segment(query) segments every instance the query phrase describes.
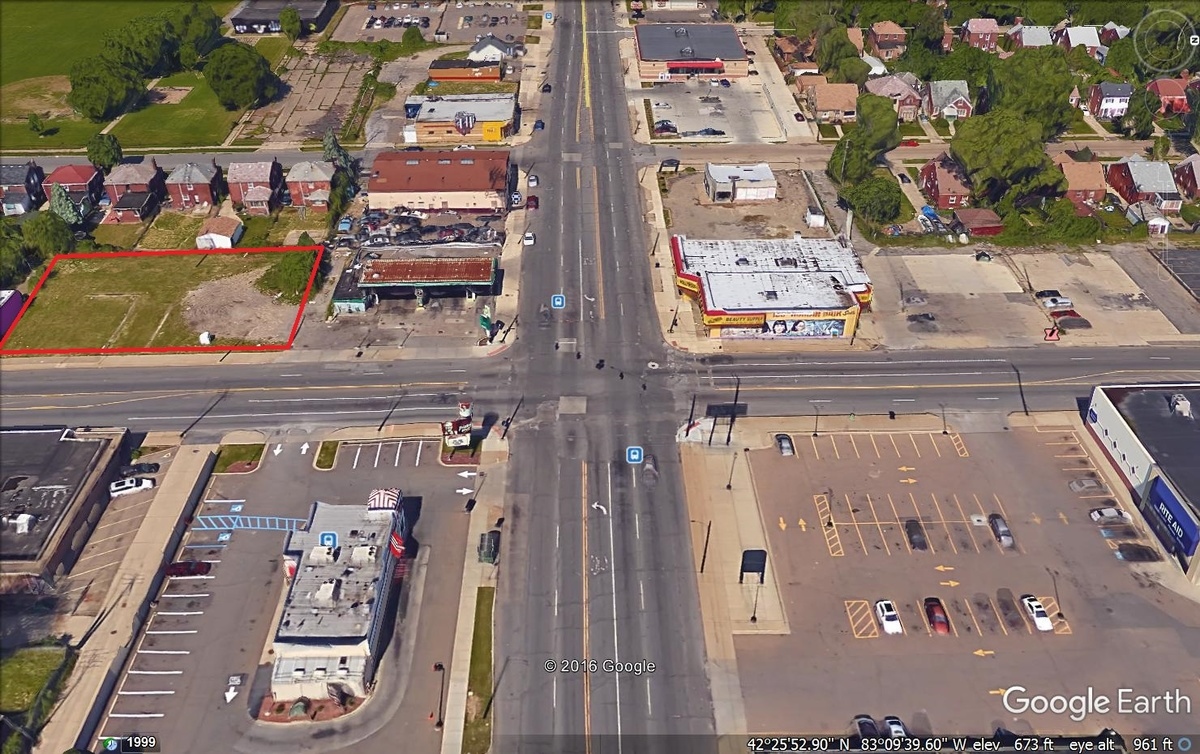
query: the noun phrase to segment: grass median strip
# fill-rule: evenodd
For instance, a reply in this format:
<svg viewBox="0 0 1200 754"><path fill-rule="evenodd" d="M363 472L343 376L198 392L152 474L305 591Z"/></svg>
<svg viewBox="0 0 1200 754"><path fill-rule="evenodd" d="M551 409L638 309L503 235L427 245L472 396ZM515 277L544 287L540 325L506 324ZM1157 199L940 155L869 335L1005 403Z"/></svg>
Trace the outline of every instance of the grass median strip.
<svg viewBox="0 0 1200 754"><path fill-rule="evenodd" d="M340 443L336 441L321 441L315 463L316 468L322 470L332 470L334 467L337 453Z"/></svg>
<svg viewBox="0 0 1200 754"><path fill-rule="evenodd" d="M265 449L265 444L239 444L221 446L213 473L224 473L231 470L238 471L247 471L258 465Z"/></svg>
<svg viewBox="0 0 1200 754"><path fill-rule="evenodd" d="M493 615L495 587L479 587L477 595L468 686L468 697L462 749L463 754L485 754L491 746L490 705L493 691L492 672L493 668L492 645Z"/></svg>

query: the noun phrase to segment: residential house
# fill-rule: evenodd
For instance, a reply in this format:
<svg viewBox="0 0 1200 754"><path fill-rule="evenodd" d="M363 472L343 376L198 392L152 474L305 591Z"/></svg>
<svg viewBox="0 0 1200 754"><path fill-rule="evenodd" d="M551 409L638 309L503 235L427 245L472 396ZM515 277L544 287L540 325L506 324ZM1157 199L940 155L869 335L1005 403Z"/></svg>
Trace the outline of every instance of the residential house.
<svg viewBox="0 0 1200 754"><path fill-rule="evenodd" d="M449 210L490 213L509 208L509 194L510 152L501 150L467 150L462 151L386 152L375 157L367 187L370 206L390 209L399 206L428 210Z"/></svg>
<svg viewBox="0 0 1200 754"><path fill-rule="evenodd" d="M1130 32L1129 27L1122 26L1110 21L1100 28L1099 38L1102 45L1106 46L1110 46L1117 41L1125 38Z"/></svg>
<svg viewBox="0 0 1200 754"><path fill-rule="evenodd" d="M490 34L478 40L468 51L467 58L469 61L499 63L506 58L511 58L517 55L517 44L506 42Z"/></svg>
<svg viewBox="0 0 1200 754"><path fill-rule="evenodd" d="M862 29L857 27L847 28L847 33L849 40L855 47L858 54L860 55L865 51L864 42L864 37Z"/></svg>
<svg viewBox="0 0 1200 754"><path fill-rule="evenodd" d="M236 162L230 164L226 180L229 190L230 197L235 206L240 204L250 215L269 215L279 203L283 187L283 170L276 158L270 162Z"/></svg>
<svg viewBox="0 0 1200 754"><path fill-rule="evenodd" d="M42 182L48 199L54 185L61 185L84 217L90 214L98 205L104 193L104 177L101 170L90 164L73 164L60 166L52 171Z"/></svg>
<svg viewBox="0 0 1200 754"><path fill-rule="evenodd" d="M1058 163L1066 179L1067 187L1065 197L1071 201L1079 215L1090 215L1095 204L1103 200L1106 195L1108 187L1101 162L1076 162L1071 159Z"/></svg>
<svg viewBox="0 0 1200 754"><path fill-rule="evenodd" d="M796 85L798 93L808 101L812 95L811 89L818 85L824 85L829 83L826 76L818 74L803 74L798 76Z"/></svg>
<svg viewBox="0 0 1200 754"><path fill-rule="evenodd" d="M965 233L973 237L999 235L1004 229L1003 222L995 211L985 208L972 209L962 208L954 211L950 228L958 233Z"/></svg>
<svg viewBox="0 0 1200 754"><path fill-rule="evenodd" d="M953 209L967 205L970 197L967 178L961 166L945 151L928 162L919 170L919 184L922 191L928 199L931 205L939 209Z"/></svg>
<svg viewBox="0 0 1200 754"><path fill-rule="evenodd" d="M172 209L183 211L192 209L210 207L218 204L224 193L222 170L214 158L210 163L186 163L178 166L166 177L166 187Z"/></svg>
<svg viewBox="0 0 1200 754"><path fill-rule="evenodd" d="M870 28L869 33L870 48L875 56L884 61L893 61L903 55L907 45L907 33L902 27L891 20L874 23Z"/></svg>
<svg viewBox="0 0 1200 754"><path fill-rule="evenodd" d="M1192 199L1200 199L1200 154L1192 154L1177 165L1173 173L1176 184L1181 193Z"/></svg>
<svg viewBox="0 0 1200 754"><path fill-rule="evenodd" d="M775 40L774 47L776 57L786 66L796 62L811 61L815 53L815 42L811 39L800 40L797 36L787 36Z"/></svg>
<svg viewBox="0 0 1200 754"><path fill-rule="evenodd" d="M328 211L334 177L337 171L336 163L321 161L304 161L296 164L288 172L286 178L287 189L290 194L293 206L305 206L317 211Z"/></svg>
<svg viewBox="0 0 1200 754"><path fill-rule="evenodd" d="M110 202L110 212L109 219L118 223L138 223L150 217L158 208L167 193L164 173L153 158L146 162L120 164L113 168L103 183Z"/></svg>
<svg viewBox="0 0 1200 754"><path fill-rule="evenodd" d="M1124 117L1127 113L1133 89L1131 84L1114 82L1102 82L1091 87L1088 99L1088 112L1098 119L1109 120L1116 120Z"/></svg>
<svg viewBox="0 0 1200 754"><path fill-rule="evenodd" d="M1089 26L1082 27L1066 27L1058 32L1057 44L1069 51L1082 45L1086 50L1088 55L1094 59L1098 59L1098 51L1101 46L1097 28Z"/></svg>
<svg viewBox="0 0 1200 754"><path fill-rule="evenodd" d="M23 214L39 207L46 198L44 186L45 175L43 169L31 160L24 163L8 163L0 164L0 190L3 196L3 215L8 216Z"/></svg>
<svg viewBox="0 0 1200 754"><path fill-rule="evenodd" d="M809 104L814 117L818 123L834 123L851 122L856 121L858 88L855 84L847 83L843 84L826 84L814 86L811 91Z"/></svg>
<svg viewBox="0 0 1200 754"><path fill-rule="evenodd" d="M1152 236L1165 235L1169 232L1170 224L1155 205L1147 200L1130 205L1126 212L1126 217L1130 223L1135 225L1141 222L1147 223L1148 233Z"/></svg>
<svg viewBox="0 0 1200 754"><path fill-rule="evenodd" d="M926 85L925 102L925 113L930 118L944 117L948 120L962 119L972 116L973 110L967 82L962 80L932 81Z"/></svg>
<svg viewBox="0 0 1200 754"><path fill-rule="evenodd" d="M1053 45L1051 28L1046 26L1029 26L1017 24L1006 33L1013 41L1017 49L1035 48Z"/></svg>
<svg viewBox="0 0 1200 754"><path fill-rule="evenodd" d="M224 249L233 248L240 239L244 232L244 224L236 217L219 216L206 219L200 228L196 239L196 249Z"/></svg>
<svg viewBox="0 0 1200 754"><path fill-rule="evenodd" d="M963 24L963 40L970 46L994 54L1000 34L1000 30L996 20L991 18L972 18Z"/></svg>
<svg viewBox="0 0 1200 754"><path fill-rule="evenodd" d="M1188 82L1185 76L1177 79L1167 78L1159 78L1149 83L1145 89L1156 94L1162 103L1159 112L1162 115L1182 114L1190 112L1186 94Z"/></svg>
<svg viewBox="0 0 1200 754"><path fill-rule="evenodd" d="M883 62L874 56L864 53L860 58L863 62L867 63L869 67L868 76L871 78L877 78L888 74L887 68Z"/></svg>
<svg viewBox="0 0 1200 754"><path fill-rule="evenodd" d="M1107 184L1129 205L1145 201L1156 207L1163 213L1178 212L1182 204L1182 199L1169 166L1166 162L1148 161L1136 154L1122 159L1109 166L1107 173Z"/></svg>
<svg viewBox="0 0 1200 754"><path fill-rule="evenodd" d="M1078 86L1074 86L1068 97L1068 102L1071 108L1079 108L1082 102L1084 109L1087 111L1088 103L1082 99Z"/></svg>
<svg viewBox="0 0 1200 754"><path fill-rule="evenodd" d="M941 44L942 53L948 53L952 51L955 35L955 31L947 23L943 22L943 34Z"/></svg>
<svg viewBox="0 0 1200 754"><path fill-rule="evenodd" d="M908 72L902 72L893 75L885 76L867 81L865 85L867 92L880 96L887 97L891 99L899 121L906 122L917 121L921 112L922 99L920 93L920 83L916 76Z"/></svg>

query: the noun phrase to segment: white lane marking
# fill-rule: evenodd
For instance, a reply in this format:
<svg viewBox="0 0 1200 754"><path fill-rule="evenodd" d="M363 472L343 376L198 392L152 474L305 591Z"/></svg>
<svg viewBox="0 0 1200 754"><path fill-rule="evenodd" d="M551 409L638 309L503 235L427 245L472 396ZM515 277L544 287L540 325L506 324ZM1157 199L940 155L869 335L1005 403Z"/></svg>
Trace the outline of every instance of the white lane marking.
<svg viewBox="0 0 1200 754"><path fill-rule="evenodd" d="M96 553L92 553L79 558L79 562L99 557L113 553L123 551L128 549L128 547L115 547ZM109 537L108 539L116 538L114 537ZM102 539L97 541L103 541Z"/></svg>
<svg viewBox="0 0 1200 754"><path fill-rule="evenodd" d="M581 238L578 244L579 283L578 292L582 297L584 289L583 251L583 243ZM583 321L582 306L580 309L580 321Z"/></svg>
<svg viewBox="0 0 1200 754"><path fill-rule="evenodd" d="M814 379L834 377L888 379L900 377L933 377L952 376L957 377L1012 374L1011 370L998 370L994 371L920 373L906 372L872 374L857 372L844 372L796 374L756 374L742 375L740 380L744 383L752 379ZM709 380L737 381L738 376L712 375Z"/></svg>
<svg viewBox="0 0 1200 754"><path fill-rule="evenodd" d="M172 690L162 691L126 691L122 690L117 692L119 696L123 696L127 695L132 696L144 696L167 695L172 695L176 692Z"/></svg>
<svg viewBox="0 0 1200 754"><path fill-rule="evenodd" d="M166 715L162 713L109 713L108 718L138 719L162 718Z"/></svg>
<svg viewBox="0 0 1200 754"><path fill-rule="evenodd" d="M385 373L381 371L372 371L370 372L364 372L361 374L369 376L375 376L382 375Z"/></svg>
<svg viewBox="0 0 1200 754"><path fill-rule="evenodd" d="M454 370L447 370L447 373L466 373L467 370L463 369L458 369Z"/></svg>
<svg viewBox="0 0 1200 754"><path fill-rule="evenodd" d="M832 401L829 399L810 399L809 402L812 403L828 403Z"/></svg>
<svg viewBox="0 0 1200 754"><path fill-rule="evenodd" d="M352 468L356 470L361 452L362 446L357 446Z"/></svg>
<svg viewBox="0 0 1200 754"><path fill-rule="evenodd" d="M403 441L399 441L397 445L394 467L399 467L401 452Z"/></svg>
<svg viewBox="0 0 1200 754"><path fill-rule="evenodd" d="M557 676L552 677L552 706L557 709Z"/></svg>
<svg viewBox="0 0 1200 754"><path fill-rule="evenodd" d="M204 611L160 611L155 614L157 616L191 616L202 615Z"/></svg>
<svg viewBox="0 0 1200 754"><path fill-rule="evenodd" d="M952 359L948 360L912 360L890 361L846 361L824 362L796 362L793 366L848 366L871 365L882 365L895 366L899 365L942 364L961 364L1008 363L1003 359ZM765 362L761 363L738 363L737 367L778 367L783 365L777 362Z"/></svg>
<svg viewBox="0 0 1200 754"><path fill-rule="evenodd" d="M280 377L287 378L291 378L300 377L303 375L296 373L298 374L281 374Z"/></svg>
<svg viewBox="0 0 1200 754"><path fill-rule="evenodd" d="M105 565L79 572L72 572L71 576L78 577L113 568L120 564L120 561L115 561Z"/></svg>
<svg viewBox="0 0 1200 754"><path fill-rule="evenodd" d="M650 678L648 677L645 679L646 683L646 699L648 716L653 716L652 697L651 693Z"/></svg>
<svg viewBox="0 0 1200 754"><path fill-rule="evenodd" d="M176 581L201 580L210 580L216 577L209 575L195 575L193 576L174 576L170 577L171 580Z"/></svg>
<svg viewBox="0 0 1200 754"><path fill-rule="evenodd" d="M636 538L640 540L640 515L635 512L635 534Z"/></svg>
<svg viewBox="0 0 1200 754"><path fill-rule="evenodd" d="M154 650L138 649L136 653L141 654L173 655L189 655L191 651L185 650Z"/></svg>
<svg viewBox="0 0 1200 754"><path fill-rule="evenodd" d="M130 669L132 670L126 671L130 674L145 675L183 675L183 670L163 670L159 671L137 670Z"/></svg>
<svg viewBox="0 0 1200 754"><path fill-rule="evenodd" d="M893 402L915 402L916 399L893 399Z"/></svg>
<svg viewBox="0 0 1200 754"><path fill-rule="evenodd" d="M422 411L427 412L444 412L444 407L405 407L374 409L363 409L336 411L309 411L252 413L217 415L207 414L205 419L242 419L265 418L281 416L310 416L325 415L332 416L366 414L381 414ZM178 416L144 416L126 417L126 421L168 421L195 420L195 415L180 415Z"/></svg>
<svg viewBox="0 0 1200 754"><path fill-rule="evenodd" d="M418 446L417 453L415 461L415 466L419 466L421 458L421 455L423 447L423 441L419 441Z"/></svg>
<svg viewBox="0 0 1200 754"><path fill-rule="evenodd" d="M559 592L556 588L554 596L554 615L558 617L559 611Z"/></svg>
<svg viewBox="0 0 1200 754"><path fill-rule="evenodd" d="M162 594L160 598L169 598L167 599L176 598L180 599L203 598L212 596L208 593L198 593L194 594Z"/></svg>
<svg viewBox="0 0 1200 754"><path fill-rule="evenodd" d="M999 397L977 397L977 400L984 401L994 401L999 400Z"/></svg>
<svg viewBox="0 0 1200 754"><path fill-rule="evenodd" d="M148 635L184 635L197 634L199 630L149 630L145 632Z"/></svg>
<svg viewBox="0 0 1200 754"><path fill-rule="evenodd" d="M350 397L323 397L301 398L267 399L248 399L246 403L257 404L290 403L349 401L384 400L395 400L399 398L435 397L439 394L411 394L407 393L401 396L393 395Z"/></svg>
<svg viewBox="0 0 1200 754"><path fill-rule="evenodd" d="M645 610L644 582L639 579L639 588L640 606L641 610Z"/></svg>
<svg viewBox="0 0 1200 754"><path fill-rule="evenodd" d="M618 630L617 591L615 573L616 569L615 546L615 538L613 524L614 515L608 515L608 519L610 554L609 563L610 578L612 591L612 596L614 655L613 659L617 662L619 668L620 656ZM623 754L623 743L621 713L621 701L620 686L621 674L619 670L615 675L614 684L615 689L616 727L617 753ZM606 466L607 472L607 499L609 512L614 510L612 494L612 463L608 462Z"/></svg>
<svg viewBox="0 0 1200 754"><path fill-rule="evenodd" d="M379 462L381 455L383 443L379 443L377 446L377 452L374 464L374 468L378 468Z"/></svg>
<svg viewBox="0 0 1200 754"><path fill-rule="evenodd" d="M556 524L556 535L555 544L556 550L560 545L560 526Z"/></svg>
<svg viewBox="0 0 1200 754"><path fill-rule="evenodd" d="M1071 357L1070 360L1075 361L1089 361L1094 360L1094 357Z"/></svg>
<svg viewBox="0 0 1200 754"><path fill-rule="evenodd" d="M1149 359L1152 360L1171 360L1171 357L1163 356L1150 356Z"/></svg>

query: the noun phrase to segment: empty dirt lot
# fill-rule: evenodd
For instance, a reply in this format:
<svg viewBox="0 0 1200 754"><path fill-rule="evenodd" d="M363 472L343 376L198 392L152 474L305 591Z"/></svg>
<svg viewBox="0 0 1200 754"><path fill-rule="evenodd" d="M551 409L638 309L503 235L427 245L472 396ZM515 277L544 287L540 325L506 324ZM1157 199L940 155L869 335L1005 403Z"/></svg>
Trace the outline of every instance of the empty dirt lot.
<svg viewBox="0 0 1200 754"><path fill-rule="evenodd" d="M773 171L778 185L777 199L772 201L738 203L733 205L712 203L705 193L703 171L692 172L662 173L667 182L669 192L663 198L664 207L670 212L670 232L703 239L724 240L790 238L797 232L806 237L829 238L829 234L825 228L808 228L803 220L807 206L813 203L800 172Z"/></svg>

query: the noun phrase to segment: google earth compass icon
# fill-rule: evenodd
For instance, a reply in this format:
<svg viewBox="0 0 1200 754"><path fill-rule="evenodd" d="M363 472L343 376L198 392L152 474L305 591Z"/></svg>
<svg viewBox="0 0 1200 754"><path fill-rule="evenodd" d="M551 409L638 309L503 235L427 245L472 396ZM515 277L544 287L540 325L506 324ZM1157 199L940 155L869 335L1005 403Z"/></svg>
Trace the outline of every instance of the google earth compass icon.
<svg viewBox="0 0 1200 754"><path fill-rule="evenodd" d="M1135 54L1145 72L1169 76L1184 70L1191 70L1195 61L1200 57L1200 37L1192 20L1179 11L1167 8L1158 8L1150 11L1136 26L1132 33Z"/></svg>

